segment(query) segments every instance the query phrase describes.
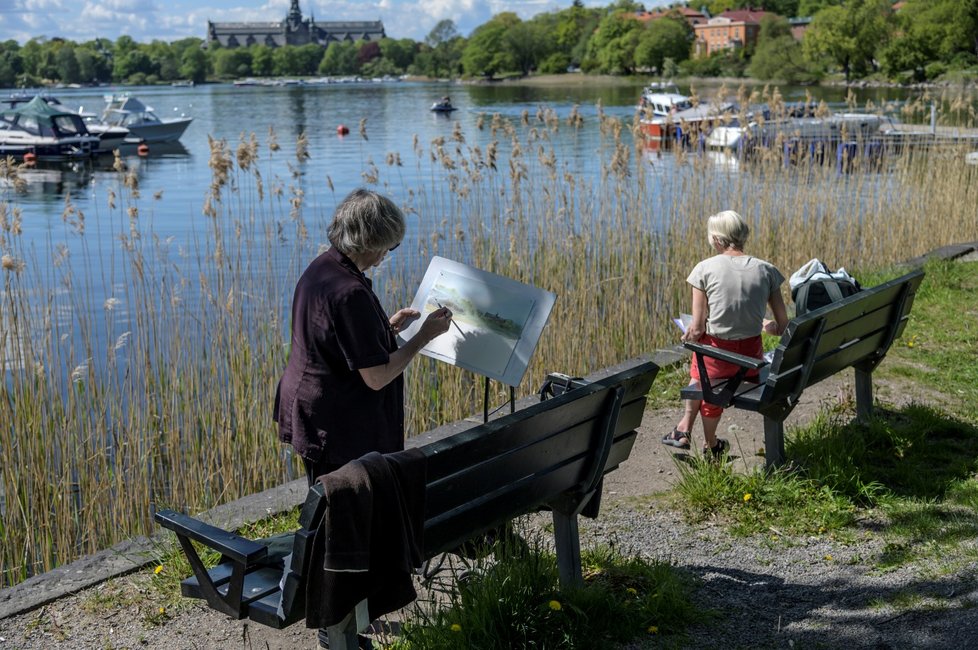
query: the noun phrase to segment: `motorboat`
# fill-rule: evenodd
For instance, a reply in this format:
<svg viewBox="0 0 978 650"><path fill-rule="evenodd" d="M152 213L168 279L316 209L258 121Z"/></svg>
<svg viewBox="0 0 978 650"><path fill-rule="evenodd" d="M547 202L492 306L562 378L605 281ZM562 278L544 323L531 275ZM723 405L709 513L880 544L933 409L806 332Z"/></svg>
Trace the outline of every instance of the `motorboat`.
<svg viewBox="0 0 978 650"><path fill-rule="evenodd" d="M95 154L110 153L114 150L119 148L130 135L129 130L123 127L104 124L99 121L97 115L86 113L81 108L76 112L83 120L89 133L98 137L98 145ZM15 108L28 104L34 97L38 97L54 109L69 113L74 112L54 96L43 94L34 95L26 94L14 94L0 101L11 108Z"/></svg>
<svg viewBox="0 0 978 650"><path fill-rule="evenodd" d="M694 104L691 98L681 93L673 82L656 82L648 85L643 89L638 108L640 112L639 127L646 139L653 142L666 142L676 139L684 139L695 133L708 131L713 123L725 115L735 112L737 104L727 101Z"/></svg>
<svg viewBox="0 0 978 650"><path fill-rule="evenodd" d="M31 156L36 160L63 160L90 157L99 149L99 137L90 133L80 115L49 104L40 97L35 97L26 103L0 112L0 154L21 157Z"/></svg>
<svg viewBox="0 0 978 650"><path fill-rule="evenodd" d="M430 109L432 112L445 113L450 113L458 109L452 105L450 99L447 97L443 97L442 99L433 103Z"/></svg>
<svg viewBox="0 0 978 650"><path fill-rule="evenodd" d="M194 118L182 115L177 118L159 118L153 108L128 94L105 95L106 105L101 115L101 122L108 125L126 127L132 135L125 141L145 143L172 142L178 140Z"/></svg>
<svg viewBox="0 0 978 650"><path fill-rule="evenodd" d="M835 113L822 117L810 116L765 120L747 120L745 124L735 119L726 124L716 126L708 135L706 141L707 147L717 149L736 149L748 142L755 143L773 143L779 139L812 142L837 142L870 138L879 134L883 121L882 116L866 113Z"/></svg>

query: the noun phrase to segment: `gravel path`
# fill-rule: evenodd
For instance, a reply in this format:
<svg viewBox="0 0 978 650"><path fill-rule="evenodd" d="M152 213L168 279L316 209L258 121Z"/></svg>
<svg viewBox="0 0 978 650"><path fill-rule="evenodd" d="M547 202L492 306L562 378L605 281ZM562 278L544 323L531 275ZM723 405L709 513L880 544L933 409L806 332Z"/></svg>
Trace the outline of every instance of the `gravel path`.
<svg viewBox="0 0 978 650"><path fill-rule="evenodd" d="M717 521L691 525L683 521L663 496L677 479L673 450L658 443L679 417L679 404L674 408L648 412L631 458L606 479L603 512L598 521L582 520L582 544L612 543L624 550L670 562L696 579L694 600L702 615L681 648L978 648L978 564L957 557L917 563L884 573L873 569L884 546L880 521L863 521L852 542L843 543L826 536L805 538L764 535L747 538L732 537ZM316 649L315 632L298 625L281 632L230 619L193 602L161 614L150 570L118 578L24 614L0 620L0 649L97 648L244 648ZM736 470L763 463L755 453L763 444L761 420L755 415L731 411L724 419L722 432L731 440ZM788 420L789 426L808 420L821 404L849 391L844 381L827 381L806 392L802 403ZM877 394L890 401L910 399L906 389L881 386ZM628 648L661 647L662 639L650 639Z"/></svg>

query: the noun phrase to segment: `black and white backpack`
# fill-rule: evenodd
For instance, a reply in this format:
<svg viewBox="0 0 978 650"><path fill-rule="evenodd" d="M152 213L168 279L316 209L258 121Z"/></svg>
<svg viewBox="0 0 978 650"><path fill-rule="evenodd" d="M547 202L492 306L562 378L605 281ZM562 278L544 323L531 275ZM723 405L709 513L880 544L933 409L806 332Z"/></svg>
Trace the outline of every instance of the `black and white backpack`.
<svg viewBox="0 0 978 650"><path fill-rule="evenodd" d="M819 259L812 259L793 274L789 280L792 299L795 305L795 315L799 316L859 292L861 288L857 280L842 268L832 272Z"/></svg>

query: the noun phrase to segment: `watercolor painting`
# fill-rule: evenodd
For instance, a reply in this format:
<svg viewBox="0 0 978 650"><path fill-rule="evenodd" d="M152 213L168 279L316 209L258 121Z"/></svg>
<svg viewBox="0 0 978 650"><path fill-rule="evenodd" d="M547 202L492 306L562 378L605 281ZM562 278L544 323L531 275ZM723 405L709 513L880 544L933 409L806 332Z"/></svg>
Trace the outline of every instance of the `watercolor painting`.
<svg viewBox="0 0 978 650"><path fill-rule="evenodd" d="M411 306L423 313L421 318L404 331L404 337L409 338L416 330L424 316L442 307L449 308L453 312L452 325L448 332L433 340L422 350L424 354L514 386L521 380L553 306L556 296L539 288L435 256Z"/></svg>

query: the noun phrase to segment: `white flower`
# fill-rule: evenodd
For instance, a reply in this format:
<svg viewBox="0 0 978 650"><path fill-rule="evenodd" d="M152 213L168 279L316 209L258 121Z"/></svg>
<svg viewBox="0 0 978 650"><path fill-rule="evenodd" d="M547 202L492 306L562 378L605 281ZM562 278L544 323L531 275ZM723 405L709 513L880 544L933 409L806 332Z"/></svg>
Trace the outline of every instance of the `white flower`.
<svg viewBox="0 0 978 650"><path fill-rule="evenodd" d="M104 303L104 309L107 311L112 311L116 306L120 304L120 300L114 297L109 297L111 298L106 299Z"/></svg>

